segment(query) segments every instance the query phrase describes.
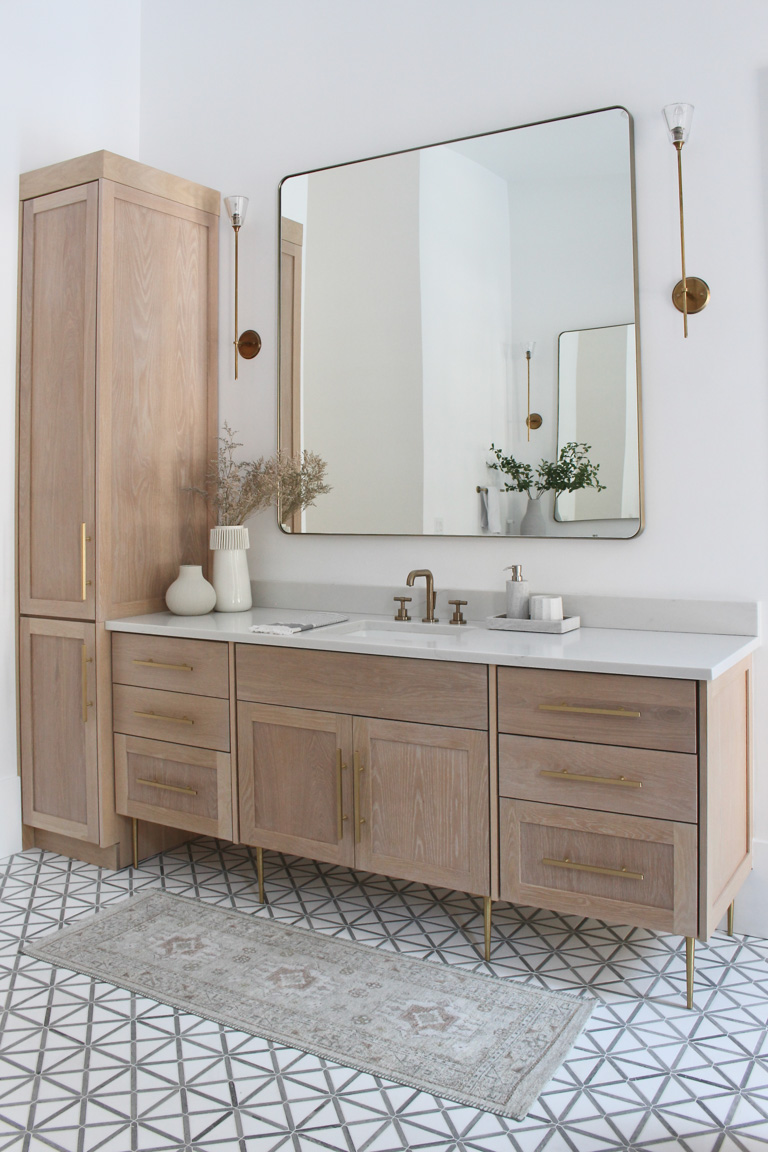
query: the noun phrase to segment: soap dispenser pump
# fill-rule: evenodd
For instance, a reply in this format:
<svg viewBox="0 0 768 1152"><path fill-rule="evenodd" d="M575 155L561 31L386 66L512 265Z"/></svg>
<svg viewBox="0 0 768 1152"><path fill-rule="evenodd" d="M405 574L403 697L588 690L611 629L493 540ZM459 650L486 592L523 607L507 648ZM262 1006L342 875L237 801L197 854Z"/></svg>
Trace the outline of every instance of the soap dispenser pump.
<svg viewBox="0 0 768 1152"><path fill-rule="evenodd" d="M506 616L510 619L529 619L529 601L530 597L528 581L523 580L522 565L511 565L506 568L511 574L506 583Z"/></svg>

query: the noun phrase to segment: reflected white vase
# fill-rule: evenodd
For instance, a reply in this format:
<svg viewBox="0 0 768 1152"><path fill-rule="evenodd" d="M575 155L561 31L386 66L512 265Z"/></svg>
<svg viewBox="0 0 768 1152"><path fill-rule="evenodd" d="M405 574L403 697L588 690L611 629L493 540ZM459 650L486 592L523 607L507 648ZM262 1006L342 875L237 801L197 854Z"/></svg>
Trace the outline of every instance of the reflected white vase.
<svg viewBox="0 0 768 1152"><path fill-rule="evenodd" d="M216 602L216 593L213 587L205 578L200 565L181 565L178 578L168 587L165 598L169 611L175 614L189 616L206 614L212 610Z"/></svg>
<svg viewBox="0 0 768 1152"><path fill-rule="evenodd" d="M246 611L252 607L252 598L250 578L247 561L247 550L249 546L249 537L247 528L240 526L219 526L210 530L210 546L214 553L212 578L216 596L215 610L223 612L235 612Z"/></svg>
<svg viewBox="0 0 768 1152"><path fill-rule="evenodd" d="M547 536L547 525L543 507L543 495L538 498L528 497L527 507L520 526L520 534L527 536Z"/></svg>

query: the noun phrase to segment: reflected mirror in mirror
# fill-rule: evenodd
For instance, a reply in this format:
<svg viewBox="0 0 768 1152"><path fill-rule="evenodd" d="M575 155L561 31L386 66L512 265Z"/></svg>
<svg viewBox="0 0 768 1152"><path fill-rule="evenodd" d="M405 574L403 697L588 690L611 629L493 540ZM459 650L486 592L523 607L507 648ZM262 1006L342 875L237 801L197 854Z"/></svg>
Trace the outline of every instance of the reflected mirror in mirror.
<svg viewBox="0 0 768 1152"><path fill-rule="evenodd" d="M641 530L637 357L627 371L636 320L634 198L631 118L623 108L612 108L287 177L281 185L280 384L280 447L286 451L311 450L325 459L331 492L282 527L288 532L355 534L519 535L629 537ZM534 502L523 492L504 492L505 475L489 468L491 444L535 471L542 460L553 461L568 440L586 445L604 489L561 494L548 490ZM615 341L591 338L593 330L623 332L623 356Z"/></svg>

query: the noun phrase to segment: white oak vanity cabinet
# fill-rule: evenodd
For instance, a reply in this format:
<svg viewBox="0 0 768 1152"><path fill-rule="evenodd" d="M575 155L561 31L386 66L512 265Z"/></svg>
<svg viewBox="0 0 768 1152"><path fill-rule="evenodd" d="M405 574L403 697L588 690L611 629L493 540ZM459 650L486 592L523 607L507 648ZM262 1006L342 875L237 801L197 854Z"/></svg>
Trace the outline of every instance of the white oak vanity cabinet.
<svg viewBox="0 0 768 1152"><path fill-rule="evenodd" d="M115 632L113 642L115 749L118 811L124 815L255 845L263 894L262 852L271 849L417 882L453 888L483 897L488 955L491 900L498 899L683 935L687 942L689 1004L692 996L694 938L707 939L727 911L751 866L751 657L711 681L539 669Z"/></svg>
<svg viewBox="0 0 768 1152"><path fill-rule="evenodd" d="M207 562L208 513L204 503L184 488L201 483L215 449L219 193L104 151L22 175L18 464L18 555L20 763L26 846L48 847L116 868L128 861L131 825L116 814L114 798L110 640L103 621L164 608L164 592L183 562Z"/></svg>

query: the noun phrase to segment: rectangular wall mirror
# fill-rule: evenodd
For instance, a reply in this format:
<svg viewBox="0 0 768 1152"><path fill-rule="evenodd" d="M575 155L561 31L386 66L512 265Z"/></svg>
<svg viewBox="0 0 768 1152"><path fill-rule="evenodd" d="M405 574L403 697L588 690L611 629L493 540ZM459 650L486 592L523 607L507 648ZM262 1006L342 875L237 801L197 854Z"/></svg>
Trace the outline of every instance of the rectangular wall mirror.
<svg viewBox="0 0 768 1152"><path fill-rule="evenodd" d="M642 524L633 151L631 118L624 108L611 108L286 177L281 183L280 386L280 448L292 452L307 449L324 457L331 493L281 527L290 532L393 535L529 535L624 538L636 535ZM536 502L519 492L503 492L505 475L488 467L491 445L535 469L570 443L585 445L602 487L560 494L548 489Z"/></svg>

